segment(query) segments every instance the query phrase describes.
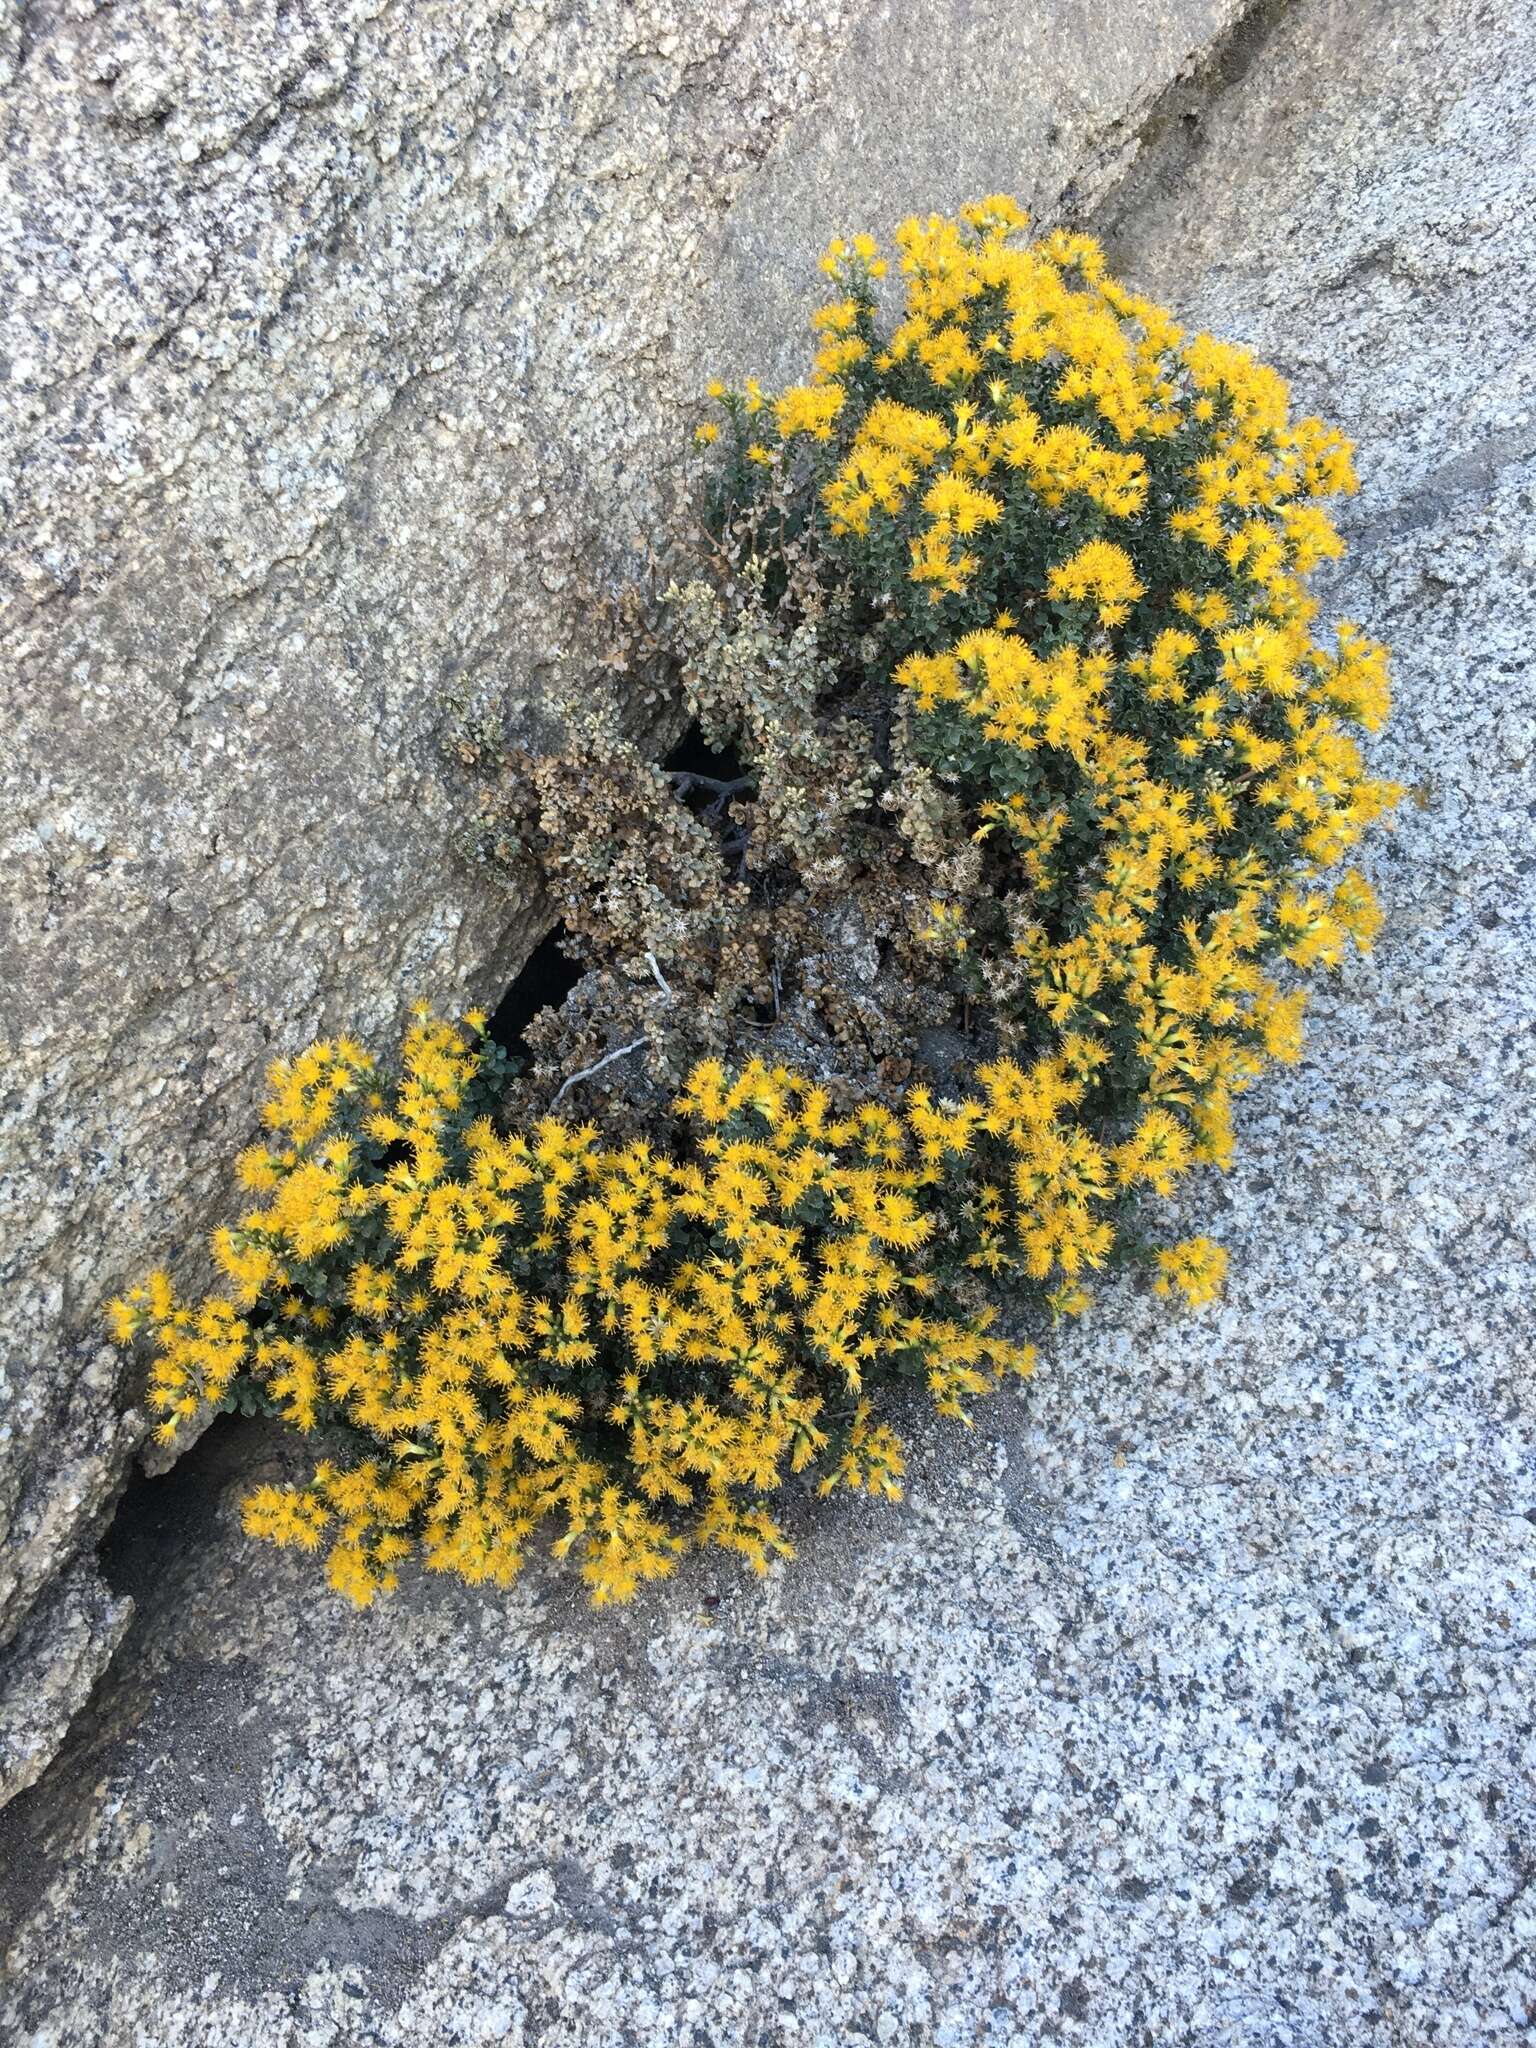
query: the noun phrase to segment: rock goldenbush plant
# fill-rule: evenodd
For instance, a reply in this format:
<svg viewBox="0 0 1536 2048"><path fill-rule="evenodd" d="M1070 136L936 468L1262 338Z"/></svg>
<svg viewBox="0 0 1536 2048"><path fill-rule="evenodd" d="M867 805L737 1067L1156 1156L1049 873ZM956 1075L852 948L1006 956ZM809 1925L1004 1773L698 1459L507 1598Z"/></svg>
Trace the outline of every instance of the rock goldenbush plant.
<svg viewBox="0 0 1536 2048"><path fill-rule="evenodd" d="M327 1042L274 1069L268 1138L239 1161L255 1204L213 1243L225 1290L186 1308L161 1273L113 1306L119 1337L154 1336L150 1394L167 1438L206 1407L251 1388L299 1431L339 1421L375 1447L350 1465L322 1460L307 1487L260 1487L246 1503L247 1528L276 1542L327 1548L330 1583L365 1604L418 1544L429 1566L504 1583L518 1571L533 1533L553 1521L561 1554L578 1545L596 1599L624 1598L693 1542L736 1550L760 1568L788 1544L764 1504L790 1473L812 1468L821 1485L895 1494L901 1448L872 1405L881 1388L904 1377L922 1381L943 1414L1033 1364L1032 1348L997 1336L968 1279L995 1264L998 1241L1030 1225L1094 1243L1085 1219L1054 1224L1030 1191L1042 1165L1066 1144L1064 1076L986 1067L973 1100L942 1106L915 1090L900 1115L874 1102L838 1116L825 1089L756 1061L735 1075L701 1063L658 1138L604 1146L595 1127L548 1115L526 1131L498 1132L488 1114L501 1078L479 1016L456 1028L422 1015L408 1036L400 1075L384 1082L359 1046Z"/></svg>
<svg viewBox="0 0 1536 2048"><path fill-rule="evenodd" d="M735 1550L759 1569L789 1547L770 1502L792 1475L893 1496L903 1465L879 1396L910 1378L947 1414L1032 1364L1031 1328L1083 1310L1091 1277L1116 1260L1146 1260L1159 1291L1201 1303L1218 1290L1226 1255L1204 1236L1156 1249L1143 1211L1197 1167L1229 1162L1233 1097L1299 1048L1306 975L1370 944L1380 918L1366 880L1342 861L1400 792L1367 772L1360 743L1387 715L1386 653L1350 624L1322 643L1306 576L1341 547L1321 501L1355 486L1348 444L1315 419L1291 420L1281 378L1118 285L1088 238L1059 232L1037 242L1001 197L898 232L896 277L868 238L833 243L811 377L780 395L719 386L698 438L712 465L701 560L663 606L682 699L717 770L661 767L597 704L570 714L563 743L512 761L479 826L493 857L534 863L586 974L529 1032L533 1061L516 1076L476 1016L460 1028L420 1014L392 1077L344 1040L274 1068L267 1139L240 1162L252 1205L213 1241L221 1288L186 1306L160 1273L113 1305L118 1336L151 1338L150 1398L168 1438L214 1403L262 1404L328 1442L307 1486L258 1488L245 1509L254 1534L327 1552L331 1583L366 1604L418 1550L431 1567L505 1583L547 1525L601 1600L624 1598L694 1544Z"/></svg>
<svg viewBox="0 0 1536 2048"><path fill-rule="evenodd" d="M717 388L721 417L701 430L724 453L715 512L736 561L782 595L786 632L798 629L792 547L815 557L819 582L835 590L845 688L883 687L892 707L885 802L935 889L917 910L915 933L954 990L978 1003L1013 1053L1057 1051L1084 1082L1083 1121L1096 1128L1150 1101L1175 1113L1190 1157L1226 1162L1231 1098L1272 1059L1296 1057L1306 992L1287 971L1337 965L1350 943L1369 948L1380 918L1369 884L1354 868L1326 879L1401 791L1367 772L1360 743L1388 714L1386 651L1346 622L1331 648L1318 640L1307 574L1343 549L1321 500L1357 488L1349 444L1317 419L1290 420L1285 382L1242 349L1181 331L1166 312L1114 281L1095 242L1062 231L1030 244L1013 202L1000 197L897 233L903 302L882 320L883 261L872 241L835 242L824 261L836 294L814 317L822 339L812 380L779 396Z"/></svg>

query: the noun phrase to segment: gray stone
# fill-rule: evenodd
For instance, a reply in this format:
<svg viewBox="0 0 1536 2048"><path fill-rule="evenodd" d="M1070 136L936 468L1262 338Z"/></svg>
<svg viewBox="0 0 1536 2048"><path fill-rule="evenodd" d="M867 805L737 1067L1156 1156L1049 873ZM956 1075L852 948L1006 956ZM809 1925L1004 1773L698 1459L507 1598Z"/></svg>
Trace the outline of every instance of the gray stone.
<svg viewBox="0 0 1536 2048"><path fill-rule="evenodd" d="M55 1755L74 1715L81 1709L127 1629L133 1610L130 1600L112 1597L90 1559L78 1557L45 1591L28 1615L28 1627L0 1655L0 1687L9 1707L0 1731L0 1781L12 1795L34 1783Z"/></svg>
<svg viewBox="0 0 1536 2048"><path fill-rule="evenodd" d="M538 932L542 914L453 852L470 796L439 739L484 702L520 736L534 735L557 672L590 684L592 594L638 568L661 528L716 337L758 360L815 287L814 251L850 206L884 228L935 186L1061 185L1067 164L1125 149L1139 108L1237 12L1237 0L1183 0L1090 39L1080 6L1039 9L1025 32L1008 7L936 0L920 14L840 0L652 0L587 9L460 0L74 5L38 0L6 18L0 115L0 606L0 797L8 897L0 937L0 1647L15 1637L48 1582L90 1546L142 1431L131 1380L96 1364L102 1301L161 1258L196 1281L196 1240L217 1221L268 1058L329 1030L389 1042L411 998L447 1004L496 996ZM913 109L914 65L929 85L906 153L876 148ZM722 239L721 217L757 177L758 209ZM784 285L760 304L748 287L757 265Z"/></svg>
<svg viewBox="0 0 1536 2048"><path fill-rule="evenodd" d="M143 1432L142 1417L132 1408L118 1413L119 1359L100 1342L78 1362L71 1356L72 1373L39 1373L28 1389L30 1414L37 1420L32 1457L46 1474L46 1485L20 1490L29 1469L18 1461L9 1422L0 1441L8 1496L0 1499L11 1511L0 1561L0 1611L9 1618L0 1642L0 1804L33 1780L57 1747L73 1714L114 1652L131 1609L112 1600L96 1575L88 1550L102 1535Z"/></svg>
<svg viewBox="0 0 1536 2048"><path fill-rule="evenodd" d="M1390 919L1379 948L1317 1004L1306 1063L1245 1097L1234 1173L1190 1198L1234 1255L1226 1302L1187 1321L1128 1289L1107 1293L1017 1401L998 1402L971 1436L912 1417L911 1499L900 1508L805 1505L795 1516L802 1556L761 1589L704 1560L618 1616L592 1617L566 1571L536 1566L504 1597L422 1579L361 1620L329 1605L306 1561L246 1541L233 1502L295 1451L254 1430L220 1431L166 1480L168 1506L116 1537L114 1574L142 1603L127 1644L63 1758L0 1819L14 1928L0 1991L0 2032L48 2048L88 2044L607 2044L1185 2042L1211 2048L1518 2048L1535 2024L1536 1490L1529 1335L1536 1324L1536 889L1530 782L1536 723L1532 390L1534 10L1306 0L1267 11L1201 90L1165 102L1105 219L1121 266L1191 318L1253 343L1359 440L1365 485L1330 601L1394 643L1399 707L1378 759L1418 792L1372 859Z"/></svg>
<svg viewBox="0 0 1536 2048"><path fill-rule="evenodd" d="M920 7L881 6L862 15L828 87L794 118L775 152L744 188L722 222L715 285L702 301L696 332L703 374L759 374L770 390L805 374L804 322L825 281L805 261L838 233L887 232L903 217L949 211L995 191L1015 196L1040 224L1083 213L1127 174L1172 90L1223 61L1249 10L1247 0L1185 0L1173 7L1105 6L1081 0L1014 8L965 0L924 0Z"/></svg>
<svg viewBox="0 0 1536 2048"><path fill-rule="evenodd" d="M0 1645L17 1634L42 1587L90 1543L140 1430L115 1371L96 1370L103 1299L153 1261L170 1257L196 1281L196 1239L216 1220L267 1059L327 1029L391 1036L411 997L449 1003L498 992L538 929L539 912L453 857L464 798L438 742L454 701L491 674L518 718L553 662L582 650L579 561L599 584L637 561L685 418L669 338L715 215L794 109L840 34L840 6L630 5L586 21L555 5L230 6L32 6L12 17L0 157L4 666L0 783L8 889L0 945L1 1233Z"/></svg>

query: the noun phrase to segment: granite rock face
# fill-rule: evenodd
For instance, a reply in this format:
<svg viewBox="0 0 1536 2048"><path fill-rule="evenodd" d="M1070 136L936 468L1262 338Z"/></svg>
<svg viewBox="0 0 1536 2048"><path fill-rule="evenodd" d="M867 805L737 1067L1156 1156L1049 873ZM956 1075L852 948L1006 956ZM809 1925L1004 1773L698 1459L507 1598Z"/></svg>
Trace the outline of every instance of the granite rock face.
<svg viewBox="0 0 1536 2048"><path fill-rule="evenodd" d="M649 527L662 455L681 430L668 333L714 215L796 106L840 33L840 6L635 5L588 23L564 7L532 5L53 6L12 17L0 157L4 292L3 768L7 911L0 942L1 1238L0 1643L45 1624L46 1587L96 1535L142 1427L100 1346L102 1299L149 1260L184 1253L211 1220L267 1059L326 1028L390 1034L411 997L495 992L536 932L536 905L512 902L452 855L458 799L438 741L454 698L490 667L523 699L578 636L572 560L611 575ZM99 1669L111 1636L68 1638Z"/></svg>
<svg viewBox="0 0 1536 2048"><path fill-rule="evenodd" d="M56 1753L63 1730L86 1701L102 1667L119 1645L133 1613L132 1601L112 1595L90 1556L77 1557L48 1587L27 1618L27 1626L0 1656L0 1677L8 1710L0 1724L0 1779L13 1795L36 1781Z"/></svg>
<svg viewBox="0 0 1536 2048"><path fill-rule="evenodd" d="M868 227L886 233L902 217L949 211L992 191L1012 193L1039 223L1080 218L1138 162L1149 133L1159 131L1175 98L1240 58L1253 0L1186 0L1154 7L1071 0L1021 7L965 0L888 1L857 16L836 69L726 213L713 265L715 283L700 302L696 331L700 363L730 376L757 373L770 390L804 375L805 252L819 252L833 233Z"/></svg>
<svg viewBox="0 0 1536 2048"><path fill-rule="evenodd" d="M0 1819L12 1930L0 1992L0 2033L49 2048L72 2044L601 2044L1187 2044L1212 2048L1518 2048L1536 2024L1536 1433L1529 1351L1536 1318L1536 812L1536 434L1527 309L1536 277L1532 143L1536 10L1463 1L1307 0L1265 11L1205 83L1165 100L1101 218L1121 268L1193 320L1254 344L1359 441L1364 484L1329 603L1394 644L1399 705L1378 760L1416 792L1373 859L1389 922L1378 951L1317 1005L1306 1064L1246 1097L1234 1174L1192 1199L1234 1255L1226 1302L1184 1322L1130 1291L1107 1295L1026 1390L968 1436L914 1419L911 1499L900 1509L806 1506L797 1561L761 1589L704 1560L615 1618L593 1618L564 1571L534 1569L505 1597L419 1580L365 1619L332 1607L304 1561L241 1537L233 1501L292 1454L256 1428L222 1428L145 1494L112 1541L111 1582L141 1602L120 1656L57 1764Z"/></svg>
<svg viewBox="0 0 1536 2048"><path fill-rule="evenodd" d="M1072 5L1040 10L1029 42L1004 7L935 0L918 15L841 0L650 0L588 9L487 0L100 6L36 0L0 28L0 488L6 513L0 551L0 809L8 875L0 964L0 1800L10 1712L36 1755L35 1700L5 1705L8 1672L30 1672L52 1644L50 1697L75 1699L111 1653L112 1628L59 1630L48 1590L96 1542L144 1427L100 1333L101 1301L158 1258L192 1271L270 1056L338 1028L389 1041L408 1001L495 997L537 934L541 914L454 854L465 798L439 740L465 706L491 702L520 737L535 736L551 676L592 652L591 596L633 570L657 533L713 347L755 349L751 324L813 291L816 242L850 205L886 225L924 194L898 164L862 176L868 137L905 100L910 130L961 184L994 184L1010 165L1049 203L1071 156L1093 166L1125 153L1147 104L1238 12L1238 0L1182 0L1145 21L1131 8L1101 57ZM749 256L781 280L767 309L745 291L745 234L722 236L726 209L760 176L802 200L776 238L755 216ZM985 131L953 143L973 54L989 40L1019 61ZM913 107L904 84L919 44L939 53L927 102ZM1077 124L1045 140L1064 91ZM758 168L803 116L769 175Z"/></svg>

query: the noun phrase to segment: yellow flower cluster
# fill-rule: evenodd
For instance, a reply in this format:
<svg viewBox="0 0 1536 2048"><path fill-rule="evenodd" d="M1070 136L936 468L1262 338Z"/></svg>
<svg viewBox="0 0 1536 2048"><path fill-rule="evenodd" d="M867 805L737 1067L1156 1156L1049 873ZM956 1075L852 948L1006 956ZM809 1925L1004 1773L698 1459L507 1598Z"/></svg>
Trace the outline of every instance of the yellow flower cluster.
<svg viewBox="0 0 1536 2048"><path fill-rule="evenodd" d="M262 1199L213 1244L226 1289L191 1307L159 1273L111 1306L116 1336L154 1340L149 1397L167 1437L243 1379L298 1430L349 1432L368 1452L350 1463L328 1453L303 1487L259 1487L245 1508L252 1534L326 1553L330 1584L365 1605L411 1553L471 1581L511 1579L539 1528L553 1522L556 1552L578 1551L595 1600L625 1599L692 1544L725 1547L760 1569L790 1546L765 1503L789 1475L814 1467L820 1486L898 1495L902 1447L874 1409L879 1388L912 1376L947 1416L1033 1364L1032 1348L1000 1337L965 1275L1010 1275L1052 1287L1058 1308L1081 1305L1071 1281L1108 1255L1116 1191L1146 1176L1141 1145L1110 1156L1070 1127L1081 1086L1056 1063L986 1068L976 1099L939 1105L918 1089L899 1112L871 1102L839 1115L824 1088L756 1062L734 1076L712 1062L691 1073L665 1141L605 1147L593 1129L549 1117L528 1132L500 1133L476 1108L477 1034L420 1017L406 1040L402 1074L384 1085L356 1048L326 1044L274 1070L267 1142L242 1156L240 1178Z"/></svg>
<svg viewBox="0 0 1536 2048"><path fill-rule="evenodd" d="M528 1131L500 1132L480 1110L481 1019L457 1028L418 1014L398 1076L384 1082L356 1047L326 1043L273 1070L267 1141L241 1157L240 1178L263 1199L212 1244L225 1289L189 1307L158 1272L111 1307L117 1338L153 1340L149 1398L166 1437L242 1383L300 1432L326 1431L325 1453L304 1486L259 1486L245 1504L247 1530L272 1542L325 1551L328 1582L360 1605L393 1586L406 1556L474 1582L508 1583L547 1524L558 1555L576 1552L595 1601L624 1600L691 1546L732 1550L760 1571L791 1547L767 1504L791 1474L896 1499L904 1467L900 1440L876 1412L880 1391L906 1378L924 1385L940 1413L966 1420L966 1403L1034 1367L1034 1348L997 1334L984 1287L999 1280L1068 1314L1085 1305L1082 1280L1110 1256L1120 1202L1141 1183L1165 1190L1192 1157L1164 1113L1151 1109L1117 1146L1098 1143L1078 1123L1090 1053L981 1067L974 1096L947 1102L915 1088L897 1110L869 1100L839 1112L826 1089L780 1067L697 1065L657 1139L606 1146L594 1130L550 1115ZM1199 1300L1210 1294L1220 1256L1202 1240L1166 1255L1161 1282Z"/></svg>
<svg viewBox="0 0 1536 2048"><path fill-rule="evenodd" d="M1215 1299L1219 1293L1227 1271L1228 1257L1226 1252L1207 1237L1197 1236L1165 1249L1158 1254L1159 1273L1154 1287L1160 1295L1169 1296L1177 1290L1192 1305L1201 1305Z"/></svg>
<svg viewBox="0 0 1536 2048"><path fill-rule="evenodd" d="M934 896L913 932L968 998L990 1006L1013 1044L1058 1051L1087 1089L1082 1121L1104 1136L1140 1115L1152 1188L1187 1163L1228 1159L1230 1099L1271 1060L1297 1057L1305 993L1270 970L1336 967L1350 944L1369 949L1381 916L1361 874L1324 879L1403 792L1368 773L1359 740L1382 725L1389 705L1385 650L1345 623L1332 649L1317 642L1306 574L1343 545L1319 500L1357 488L1348 442L1317 419L1291 420L1285 380L1240 348L1182 330L1167 312L1113 279L1095 242L1060 230L1032 243L1017 205L994 196L949 219L909 220L895 236L904 295L887 320L870 279L870 252L836 245L837 329L862 345L851 371L820 358L811 380L778 400L779 456L830 561L871 620L858 658L884 667L910 711L913 752L938 778L982 855L966 888ZM1165 1285L1203 1299L1214 1267L1204 1250L1162 1266ZM1107 1155L1086 1140L1056 1167L1086 1200Z"/></svg>
<svg viewBox="0 0 1536 2048"><path fill-rule="evenodd" d="M1131 559L1124 549L1110 541L1099 539L1086 542L1073 556L1051 567L1046 586L1052 597L1093 601L1100 625L1120 625L1129 615L1133 603L1144 594L1144 586L1138 579Z"/></svg>
<svg viewBox="0 0 1536 2048"><path fill-rule="evenodd" d="M1304 690L1286 740L1264 745L1244 720L1231 769L1198 784L1151 774L1149 745L1122 732L1114 718L1113 660L1068 646L1041 658L1018 635L985 630L966 636L946 655L908 657L897 674L923 712L953 705L992 742L1024 760L1048 751L1070 762L1071 784L1058 777L1046 800L982 798L975 811L977 837L1006 833L1017 849L1010 890L1024 908L1013 915L1013 953L1025 962L1037 1004L1058 1029L1104 1032L1122 1021L1133 1038L1145 1098L1197 1106L1210 1158L1225 1161L1229 1096L1260 1072L1264 1057L1295 1058L1304 991L1283 992L1257 963L1277 951L1300 969L1338 965L1348 940L1369 950L1381 919L1365 878L1349 869L1332 889L1297 887L1286 876L1333 862L1396 797L1396 790L1363 774L1357 749L1332 713L1333 685L1325 673ZM1230 709L1231 697L1217 687L1193 697L1173 682L1163 688L1189 705L1195 749ZM1159 929L1159 913L1170 895L1215 906L1180 918L1171 935ZM1279 859L1256 852L1241 812L1254 806ZM1059 936L1049 930L1050 908L1072 889L1077 913ZM1141 672L1172 673L1179 650L1159 645L1140 664ZM944 908L941 932L951 946L966 944L963 911ZM1090 816L1087 829L1068 829L1073 805ZM933 914L921 937L939 940L942 920ZM1179 735L1174 757L1193 759Z"/></svg>

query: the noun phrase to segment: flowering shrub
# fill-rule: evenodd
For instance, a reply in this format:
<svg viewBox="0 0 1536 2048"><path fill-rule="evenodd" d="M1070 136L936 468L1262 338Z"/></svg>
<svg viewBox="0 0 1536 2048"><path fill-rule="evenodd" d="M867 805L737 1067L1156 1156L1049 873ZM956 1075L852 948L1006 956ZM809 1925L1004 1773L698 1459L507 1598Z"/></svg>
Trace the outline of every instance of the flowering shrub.
<svg viewBox="0 0 1536 2048"><path fill-rule="evenodd" d="M345 1040L274 1068L267 1139L239 1162L253 1205L213 1242L221 1291L185 1306L161 1273L112 1306L117 1336L153 1340L149 1398L168 1439L210 1403L262 1405L326 1441L306 1486L257 1488L245 1506L252 1533L327 1553L330 1583L365 1605L418 1548L430 1567L505 1584L545 1523L601 1601L626 1598L691 1545L732 1549L760 1570L789 1544L766 1504L791 1474L894 1497L903 1461L879 1396L907 1377L952 1416L1035 1356L993 1329L999 1299L1025 1324L1081 1312L1091 1276L1116 1258L1150 1260L1159 1292L1200 1304L1218 1291L1227 1256L1204 1236L1153 1250L1136 1213L1198 1166L1228 1163L1232 1096L1299 1049L1305 974L1371 943L1380 913L1357 871L1328 876L1400 792L1367 774L1359 741L1387 715L1385 652L1348 624L1322 645L1304 578L1341 546L1320 500L1355 487L1348 445L1316 420L1291 421L1281 379L1114 283L1092 241L1061 233L1030 245L1012 202L996 199L898 233L902 304L882 311L884 261L870 240L832 244L813 376L780 396L714 386L712 551L702 574L669 595L684 698L721 770L658 768L596 701L570 713L565 746L521 762L485 826L494 851L531 852L589 973L531 1033L533 1068L515 1081L477 1016L458 1028L419 1014L393 1078ZM579 1126L552 1107L601 1073L628 1078Z"/></svg>
<svg viewBox="0 0 1536 2048"><path fill-rule="evenodd" d="M255 1393L301 1432L340 1422L369 1452L346 1463L323 1457L307 1486L260 1486L245 1503L246 1528L277 1543L327 1549L330 1584L366 1605L418 1546L430 1567L504 1584L520 1569L533 1532L552 1521L557 1554L576 1549L596 1601L626 1598L691 1544L734 1550L759 1569L790 1545L762 1503L792 1471L814 1470L824 1493L840 1486L897 1495L901 1446L874 1410L879 1390L904 1377L922 1381L944 1415L1033 1364L1033 1349L994 1335L975 1280L1008 1272L1057 1284L1106 1253L1118 1187L1166 1183L1156 1113L1119 1154L1105 1154L1066 1120L1076 1088L1059 1063L983 1068L976 1098L945 1106L915 1089L900 1114L870 1102L837 1116L824 1089L757 1062L735 1076L701 1063L659 1140L605 1148L594 1129L548 1116L527 1133L500 1134L484 1112L498 1075L478 1017L462 1030L421 1016L407 1038L402 1075L385 1083L357 1045L327 1042L276 1068L265 1118L272 1136L239 1161L255 1205L213 1241L226 1289L189 1308L159 1273L112 1306L117 1336L154 1338L149 1397L167 1440L206 1404ZM1207 1292L1220 1255L1198 1240L1179 1249L1174 1278L1195 1299Z"/></svg>
<svg viewBox="0 0 1536 2048"><path fill-rule="evenodd" d="M1402 792L1365 772L1358 735L1378 729L1389 709L1385 650L1345 623L1332 650L1315 640L1306 573L1343 549L1320 499L1357 488L1348 443L1316 419L1290 420L1284 380L1240 349L1181 331L1166 312L1113 281L1095 242L1063 231L1029 245L1018 208L1002 197L898 231L903 300L886 323L877 298L886 266L870 238L834 242L823 262L837 292L813 319L821 340L812 381L778 396L713 387L725 421L702 430L724 455L715 513L740 559L777 587L785 534L810 541L843 605L839 630L862 671L887 681L897 701L889 806L938 884L915 929L958 991L985 1006L1011 1049L1056 1050L1085 1085L1081 1120L1097 1129L1149 1101L1171 1111L1171 1156L1227 1162L1231 1097L1271 1060L1297 1057L1305 990L1275 979L1276 967L1336 966L1350 941L1368 949L1380 919L1370 887L1356 870L1323 879Z"/></svg>

